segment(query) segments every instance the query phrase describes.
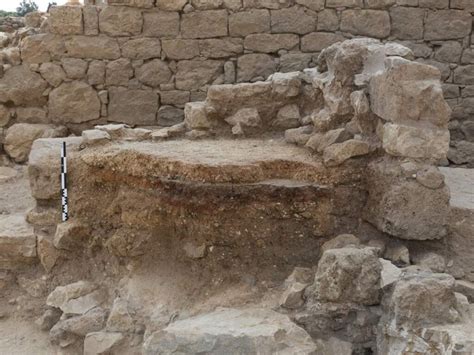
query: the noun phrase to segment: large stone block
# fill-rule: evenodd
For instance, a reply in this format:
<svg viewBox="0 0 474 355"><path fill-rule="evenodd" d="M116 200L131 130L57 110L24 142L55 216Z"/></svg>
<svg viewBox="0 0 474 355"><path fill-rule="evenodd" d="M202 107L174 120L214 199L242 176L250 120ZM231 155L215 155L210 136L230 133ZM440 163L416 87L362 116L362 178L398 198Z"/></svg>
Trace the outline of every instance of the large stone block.
<svg viewBox="0 0 474 355"><path fill-rule="evenodd" d="M344 247L346 248L331 249L324 252L319 262L314 282L306 291L307 296L323 302L346 303L353 303L367 305L374 305L379 304L381 295L380 282L381 272L382 268L375 250L371 248L359 249L355 247Z"/></svg>
<svg viewBox="0 0 474 355"><path fill-rule="evenodd" d="M94 59L104 60L105 59L112 60L120 57L120 49L116 39L105 36L74 36L65 40L65 45L68 55L75 58Z"/></svg>
<svg viewBox="0 0 474 355"><path fill-rule="evenodd" d="M21 61L28 63L42 63L60 59L66 52L66 50L62 36L49 34L35 34L37 35L26 36L20 43Z"/></svg>
<svg viewBox="0 0 474 355"><path fill-rule="evenodd" d="M243 40L239 38L224 38L222 39L209 39L199 40L199 48L201 56L208 58L222 58L234 56L243 53Z"/></svg>
<svg viewBox="0 0 474 355"><path fill-rule="evenodd" d="M258 52L269 53L277 52L282 49L289 50L296 48L299 44L299 39L298 35L292 34L252 34L245 37L244 44L244 48L250 50Z"/></svg>
<svg viewBox="0 0 474 355"><path fill-rule="evenodd" d="M304 52L319 52L333 44L337 42L343 41L345 38L341 35L332 33L322 32L316 32L305 35L301 39L301 50Z"/></svg>
<svg viewBox="0 0 474 355"><path fill-rule="evenodd" d="M140 38L132 39L124 43L121 47L122 52L122 56L132 59L142 59L144 60L154 58L159 58L161 55L161 47L160 40L157 39L144 37L145 38Z"/></svg>
<svg viewBox="0 0 474 355"><path fill-rule="evenodd" d="M77 81L65 83L50 92L48 107L49 109L49 116L54 122L73 123L80 123L90 121L100 117L100 101L96 92L92 87L85 83Z"/></svg>
<svg viewBox="0 0 474 355"><path fill-rule="evenodd" d="M467 36L471 33L472 25L472 17L469 12L458 10L442 10L438 11L430 11L425 21L425 29L424 38L427 40L443 40L463 38Z"/></svg>
<svg viewBox="0 0 474 355"><path fill-rule="evenodd" d="M134 70L129 59L121 58L114 61L107 63L106 70L106 85L111 86L111 85L122 86L127 86L134 73Z"/></svg>
<svg viewBox="0 0 474 355"><path fill-rule="evenodd" d="M467 65L463 66L458 66L454 71L454 83L459 84L470 85L474 84L474 65Z"/></svg>
<svg viewBox="0 0 474 355"><path fill-rule="evenodd" d="M98 16L99 12L99 7L95 6L84 6L83 9L84 35L98 35L99 31L99 20Z"/></svg>
<svg viewBox="0 0 474 355"><path fill-rule="evenodd" d="M296 3L300 5L304 6L314 11L317 11L324 10L325 2L325 0L296 0Z"/></svg>
<svg viewBox="0 0 474 355"><path fill-rule="evenodd" d="M290 0L283 0L279 1L271 0L243 0L243 7L246 8L258 8L273 9L277 9L284 8L290 6L290 5L292 1Z"/></svg>
<svg viewBox="0 0 474 355"><path fill-rule="evenodd" d="M397 162L388 160L370 163L366 176L369 193L366 205L363 211L363 218L375 226L381 231L397 238L409 240L424 240L441 239L447 235L447 230L449 211L449 190L444 184L435 189L424 186L413 177L426 170L426 166L409 164L405 167Z"/></svg>
<svg viewBox="0 0 474 355"><path fill-rule="evenodd" d="M414 8L408 7L395 7L390 10L390 15L392 23L391 28L391 35L392 35L399 39L422 39L424 30L423 25L425 10L421 9Z"/></svg>
<svg viewBox="0 0 474 355"><path fill-rule="evenodd" d="M419 6L422 7L436 9L444 9L449 8L449 0L419 0Z"/></svg>
<svg viewBox="0 0 474 355"><path fill-rule="evenodd" d="M176 88L180 90L198 90L205 85L213 82L219 75L223 73L223 62L214 60L185 60L179 62L176 75Z"/></svg>
<svg viewBox="0 0 474 355"><path fill-rule="evenodd" d="M0 267L10 268L12 265L11 263L19 262L27 260L32 260L37 256L36 247L36 237L32 227L26 223L23 215L0 215Z"/></svg>
<svg viewBox="0 0 474 355"><path fill-rule="evenodd" d="M169 82L171 78L172 73L167 64L167 63L159 59L155 59L148 62L136 69L136 76L138 80L144 84L149 86L156 87L161 84L165 84Z"/></svg>
<svg viewBox="0 0 474 355"><path fill-rule="evenodd" d="M209 11L191 12L193 13L183 14L181 22L181 31L183 38L208 38L224 36L228 35L228 16L226 10L207 10Z"/></svg>
<svg viewBox="0 0 474 355"><path fill-rule="evenodd" d="M159 9L169 11L181 11L186 4L188 0L156 0L156 5Z"/></svg>
<svg viewBox="0 0 474 355"><path fill-rule="evenodd" d="M143 33L145 36L162 37L176 37L179 32L179 22L180 20L178 12L164 12L160 11L158 12L150 12L144 13L144 20Z"/></svg>
<svg viewBox="0 0 474 355"><path fill-rule="evenodd" d="M6 103L8 102L12 102L17 105L42 106L46 101L47 97L43 96L43 93L46 89L48 85L46 81L38 74L29 70L25 64L20 66L15 66L6 71L4 75L0 80L0 102Z"/></svg>
<svg viewBox="0 0 474 355"><path fill-rule="evenodd" d="M451 0L451 5L450 3L451 8L465 10L470 12L474 12L474 2L473 2L470 0Z"/></svg>
<svg viewBox="0 0 474 355"><path fill-rule="evenodd" d="M266 54L248 54L242 56L238 58L237 65L237 82L246 82L259 77L262 79L265 79L276 71L277 66L275 62L272 57Z"/></svg>
<svg viewBox="0 0 474 355"><path fill-rule="evenodd" d="M378 38L384 38L389 36L391 28L390 19L388 12L379 10L347 10L342 13L341 22L341 31L348 32L353 34Z"/></svg>
<svg viewBox="0 0 474 355"><path fill-rule="evenodd" d="M172 39L168 40L163 40L162 42L163 50L167 57L171 59L191 59L195 57L199 56L200 52L199 51L199 44L198 40L188 39L190 40L182 39Z"/></svg>
<svg viewBox="0 0 474 355"><path fill-rule="evenodd" d="M44 124L45 123L49 123L50 121L47 115L47 111L45 109L37 107L16 107L16 119L18 123L30 123L34 124L35 123L39 124L40 123ZM1 122L1 118L0 121Z"/></svg>
<svg viewBox="0 0 474 355"><path fill-rule="evenodd" d="M154 5L155 0L108 0L108 5L113 5L126 6L142 8L152 8Z"/></svg>
<svg viewBox="0 0 474 355"><path fill-rule="evenodd" d="M362 8L364 4L363 5L363 0L327 0L326 3L326 7L338 8L343 7L351 8L355 7Z"/></svg>
<svg viewBox="0 0 474 355"><path fill-rule="evenodd" d="M100 32L112 36L129 36L141 34L143 23L143 19L141 11L139 9L127 7L121 7L109 6L103 8L99 16L99 24Z"/></svg>
<svg viewBox="0 0 474 355"><path fill-rule="evenodd" d="M268 10L262 9L251 9L251 10L239 12L233 14L229 16L229 32L230 36L244 36L255 33L262 33L270 31L270 14Z"/></svg>
<svg viewBox="0 0 474 355"><path fill-rule="evenodd" d="M407 120L414 121L425 121L440 127L446 127L450 117L451 111L444 98L440 81L440 74L437 68L423 64L409 61L401 58L386 59L387 68L385 71L375 76L371 79L369 88L371 101L371 107L374 113L387 121L396 122L403 122Z"/></svg>
<svg viewBox="0 0 474 355"><path fill-rule="evenodd" d="M32 145L35 140L41 138L49 138L62 137L67 134L67 129L64 127L55 128L53 125L17 123L12 126L7 130L4 146L6 152L15 162L20 163L27 161L30 151Z"/></svg>
<svg viewBox="0 0 474 355"><path fill-rule="evenodd" d="M140 90L134 90L123 88L110 88L109 93L108 120L114 122L118 122L133 125L156 125L156 115L159 107L158 102L158 95L152 91Z"/></svg>
<svg viewBox="0 0 474 355"><path fill-rule="evenodd" d="M305 34L313 31L316 29L317 15L315 12L299 7L295 6L290 8L271 11L271 31L274 33L288 33Z"/></svg>
<svg viewBox="0 0 474 355"><path fill-rule="evenodd" d="M49 14L50 14L49 21L49 31L56 34L65 35L83 34L84 29L83 27L82 8L75 6L55 6L50 9Z"/></svg>

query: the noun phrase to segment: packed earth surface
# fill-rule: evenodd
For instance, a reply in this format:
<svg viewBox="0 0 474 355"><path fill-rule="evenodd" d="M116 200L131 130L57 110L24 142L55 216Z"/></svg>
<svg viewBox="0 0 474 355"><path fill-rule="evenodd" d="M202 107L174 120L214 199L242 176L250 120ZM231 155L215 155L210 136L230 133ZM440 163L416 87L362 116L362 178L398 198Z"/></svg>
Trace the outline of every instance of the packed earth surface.
<svg viewBox="0 0 474 355"><path fill-rule="evenodd" d="M88 0L84 6L60 6L1 24L0 118L0 354L237 354L388 355L411 354L449 355L474 354L474 187L471 82L472 6L469 1L255 0L108 0L108 5ZM66 148L67 170L61 156Z"/></svg>

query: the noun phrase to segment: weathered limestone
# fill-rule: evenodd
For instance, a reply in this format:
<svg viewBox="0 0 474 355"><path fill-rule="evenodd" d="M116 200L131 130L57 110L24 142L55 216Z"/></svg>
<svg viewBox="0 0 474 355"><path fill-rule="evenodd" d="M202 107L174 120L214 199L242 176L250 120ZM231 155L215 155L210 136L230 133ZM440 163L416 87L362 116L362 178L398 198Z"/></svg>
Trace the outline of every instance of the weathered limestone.
<svg viewBox="0 0 474 355"><path fill-rule="evenodd" d="M248 353L260 351L271 353L278 351L289 351L304 354L309 354L317 348L307 333L293 323L285 316L269 310L261 309L247 309L241 310L225 308L221 308L211 313L202 315L172 323L163 330L151 334L144 344L144 354L150 354L173 351L178 348L185 352L194 353L199 351L216 352L233 352L238 351ZM277 334L282 334L280 338Z"/></svg>
<svg viewBox="0 0 474 355"><path fill-rule="evenodd" d="M82 10L80 7L72 6L55 6L50 9L49 28L49 32L62 35L68 35L83 34L84 29L83 24Z"/></svg>
<svg viewBox="0 0 474 355"><path fill-rule="evenodd" d="M7 215L5 216L0 216L0 266L7 269L23 262L33 261L36 257L36 238L32 227L26 223L23 215Z"/></svg>
<svg viewBox="0 0 474 355"><path fill-rule="evenodd" d="M141 90L131 90L119 87L109 89L109 97L108 121L114 122L125 123L132 125L140 124L143 125L154 125L156 120L156 114L159 108L158 99L158 95L151 91Z"/></svg>
<svg viewBox="0 0 474 355"><path fill-rule="evenodd" d="M134 8L109 6L102 9L99 15L99 26L101 33L112 36L126 36L137 35L141 33L143 25L143 18L140 11Z"/></svg>
<svg viewBox="0 0 474 355"><path fill-rule="evenodd" d="M19 66L15 66L6 71L2 78L0 80L0 102L5 103L10 101L17 105L23 105L40 106L47 102L47 98L43 94L47 87L46 81L38 74L29 70L27 66L21 65Z"/></svg>

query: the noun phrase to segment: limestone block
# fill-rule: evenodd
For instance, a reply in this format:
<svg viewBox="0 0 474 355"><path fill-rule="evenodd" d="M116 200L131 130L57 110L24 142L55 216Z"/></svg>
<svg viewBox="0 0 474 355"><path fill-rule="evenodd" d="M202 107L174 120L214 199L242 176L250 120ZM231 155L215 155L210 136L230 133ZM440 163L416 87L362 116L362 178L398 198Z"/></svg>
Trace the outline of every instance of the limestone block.
<svg viewBox="0 0 474 355"><path fill-rule="evenodd" d="M203 130L212 128L214 126L214 122L208 117L206 106L204 102L190 102L185 105L185 111L184 109L185 117L185 123L187 128L192 130L199 129Z"/></svg>
<svg viewBox="0 0 474 355"><path fill-rule="evenodd" d="M34 124L18 123L8 128L5 139L4 148L8 155L14 160L19 163L25 162L28 158L33 141L39 138L45 138L64 137L67 133L67 129L64 127L59 127L57 128L51 125L39 124Z"/></svg>
<svg viewBox="0 0 474 355"><path fill-rule="evenodd" d="M71 220L67 220L69 221L58 224L56 230L54 237L53 243L56 248L70 251L79 250L84 247L91 237L91 231L89 227L81 223ZM89 132L92 130L86 130L82 137L84 138L93 140L94 136L93 132ZM102 131L98 131L101 133L106 133Z"/></svg>
<svg viewBox="0 0 474 355"><path fill-rule="evenodd" d="M144 13L143 33L145 36L158 37L171 37L173 38L178 36L180 25L180 18L177 12L160 12L150 12Z"/></svg>
<svg viewBox="0 0 474 355"><path fill-rule="evenodd" d="M70 57L78 58L103 60L105 59L112 60L120 57L120 49L116 39L105 36L74 36L65 40L65 46Z"/></svg>
<svg viewBox="0 0 474 355"><path fill-rule="evenodd" d="M154 0L108 0L108 5L128 6L132 7L143 8L152 8L154 5Z"/></svg>
<svg viewBox="0 0 474 355"><path fill-rule="evenodd" d="M459 62L461 55L462 51L462 47L460 43L456 41L447 41L442 43L441 47L436 49L434 59L443 62Z"/></svg>
<svg viewBox="0 0 474 355"><path fill-rule="evenodd" d="M48 34L38 34L25 37L20 43L21 58L23 62L30 63L38 63L49 62L51 59L51 55L49 50L48 45L52 43L51 39L58 38L54 35Z"/></svg>
<svg viewBox="0 0 474 355"><path fill-rule="evenodd" d="M144 60L154 58L161 58L161 45L158 39L143 37L145 38L140 38L132 39L126 42L121 46L122 56L131 59L142 59Z"/></svg>
<svg viewBox="0 0 474 355"><path fill-rule="evenodd" d="M161 126L173 126L180 123L184 120L184 113L183 109L177 108L173 106L169 106L165 105L160 107L158 111L157 120L157 124Z"/></svg>
<svg viewBox="0 0 474 355"><path fill-rule="evenodd" d="M317 11L324 10L325 2L325 0L296 0L296 3L300 5L304 6L314 11Z"/></svg>
<svg viewBox="0 0 474 355"><path fill-rule="evenodd" d="M244 45L245 49L246 49L258 52L269 53L277 52L282 49L289 50L296 48L299 44L299 39L298 35L292 34L252 34L245 37L244 41Z"/></svg>
<svg viewBox="0 0 474 355"><path fill-rule="evenodd" d="M84 29L83 27L82 8L75 6L55 6L50 9L49 14L49 31L56 34L65 35L83 34Z"/></svg>
<svg viewBox="0 0 474 355"><path fill-rule="evenodd" d="M301 50L304 52L319 52L333 44L342 41L344 41L344 37L338 34L329 33L325 32L316 32L305 35L301 39Z"/></svg>
<svg viewBox="0 0 474 355"><path fill-rule="evenodd" d="M180 90L198 90L204 85L212 83L223 71L223 62L215 60L183 60L178 63L176 78L176 88Z"/></svg>
<svg viewBox="0 0 474 355"><path fill-rule="evenodd" d="M94 60L89 63L89 66L87 74L87 80L90 85L100 85L105 83L105 78L106 64L104 61Z"/></svg>
<svg viewBox="0 0 474 355"><path fill-rule="evenodd" d="M422 39L424 30L423 25L423 21L426 10L408 7L394 7L390 9L391 27L391 35L399 39L408 39L406 40Z"/></svg>
<svg viewBox="0 0 474 355"><path fill-rule="evenodd" d="M419 0L419 6L422 7L436 9L444 9L449 8L449 0Z"/></svg>
<svg viewBox="0 0 474 355"><path fill-rule="evenodd" d="M183 38L207 38L225 36L229 33L227 28L228 18L226 10L209 10L205 11L193 12L182 15L181 24L181 31Z"/></svg>
<svg viewBox="0 0 474 355"><path fill-rule="evenodd" d="M276 2L273 0L243 0L243 7L246 8L259 8L274 9L278 9L287 7L291 5L291 0L283 0Z"/></svg>
<svg viewBox="0 0 474 355"><path fill-rule="evenodd" d="M295 128L300 126L300 118L301 118L299 109L298 105L294 104L284 105L280 110L279 108L276 118L272 120L271 124L273 128L281 129L285 129Z"/></svg>
<svg viewBox="0 0 474 355"><path fill-rule="evenodd" d="M160 100L162 104L167 105L171 105L180 106L185 104L190 101L190 95L189 91L172 90L170 91L161 91L160 94Z"/></svg>
<svg viewBox="0 0 474 355"><path fill-rule="evenodd" d="M141 12L139 9L127 7L111 6L103 8L99 15L99 24L100 32L112 36L129 36L141 34L143 23L143 18Z"/></svg>
<svg viewBox="0 0 474 355"><path fill-rule="evenodd" d="M321 253L323 253L327 251L327 250L345 248L345 247L354 246L359 246L361 243L359 239L355 236L351 234L342 234L335 237L324 243L321 247Z"/></svg>
<svg viewBox="0 0 474 355"><path fill-rule="evenodd" d="M245 82L258 77L265 79L276 71L276 64L272 57L266 54L247 54L238 58L237 63L237 82Z"/></svg>
<svg viewBox="0 0 474 355"><path fill-rule="evenodd" d="M399 58L386 59L387 68L385 71L373 77L370 82L369 88L372 111L383 119L394 123L408 121L424 121L440 127L446 127L450 117L451 111L444 99L441 85L439 79L440 77L439 72L436 68L419 63L409 61Z"/></svg>
<svg viewBox="0 0 474 355"><path fill-rule="evenodd" d="M121 344L124 338L121 332L92 332L87 334L84 340L84 355L90 355L103 354L108 353L114 350L114 348Z"/></svg>
<svg viewBox="0 0 474 355"><path fill-rule="evenodd" d="M43 94L49 84L38 74L29 70L24 64L20 66L15 66L6 71L4 75L0 80L0 102L12 102L16 105L41 106L46 102L46 98Z"/></svg>
<svg viewBox="0 0 474 355"><path fill-rule="evenodd" d="M449 210L449 190L444 186L437 189L433 189L423 186L412 178L404 178L400 168L394 163L380 161L382 162L369 164L367 175L368 179L367 184L371 186L366 206L363 212L363 217L383 232L401 239L414 240L427 240L443 238L447 233L447 229Z"/></svg>
<svg viewBox="0 0 474 355"><path fill-rule="evenodd" d="M326 148L332 145L337 143L341 143L352 138L352 135L344 128L330 130L322 134L317 133L310 138L306 145L308 147L322 154Z"/></svg>
<svg viewBox="0 0 474 355"><path fill-rule="evenodd" d="M474 4L472 1L468 0L452 0L450 6L454 9L458 9L465 10L470 12L474 12Z"/></svg>
<svg viewBox="0 0 474 355"><path fill-rule="evenodd" d="M463 38L470 34L472 27L472 17L470 13L459 10L442 10L438 11L430 11L425 21L425 27L424 40L445 40Z"/></svg>
<svg viewBox="0 0 474 355"><path fill-rule="evenodd" d="M239 38L227 38L223 39L207 39L199 40L199 48L201 56L208 58L223 58L227 57L236 56L243 53L243 40Z"/></svg>
<svg viewBox="0 0 474 355"><path fill-rule="evenodd" d="M22 215L0 215L0 265L4 266L10 262L28 260L36 257L36 237L32 227L28 225Z"/></svg>
<svg viewBox="0 0 474 355"><path fill-rule="evenodd" d="M435 162L446 159L448 153L450 136L448 130L444 129L434 128L427 126L411 126L407 125L386 123L383 128L383 136L382 141L384 150L389 154L396 156L423 159Z"/></svg>
<svg viewBox="0 0 474 355"><path fill-rule="evenodd" d="M149 86L156 87L161 84L165 84L169 82L171 78L172 74L166 62L159 59L155 59L148 62L136 69L136 76L138 80L144 84Z"/></svg>
<svg viewBox="0 0 474 355"><path fill-rule="evenodd" d="M107 63L106 70L106 85L110 86L112 85L121 86L127 86L129 81L133 76L134 72L133 68L129 59L121 58L114 61Z"/></svg>
<svg viewBox="0 0 474 355"><path fill-rule="evenodd" d="M363 0L326 0L326 7L331 7L336 8L345 7L350 8L355 7L362 8L363 6Z"/></svg>
<svg viewBox="0 0 474 355"><path fill-rule="evenodd" d="M110 141L110 135L106 132L101 130L95 129L91 130L84 130L82 133L83 143L87 146L91 146L98 145L106 143Z"/></svg>
<svg viewBox="0 0 474 355"><path fill-rule="evenodd" d="M366 0L366 6L369 8L377 9L381 9L388 8L392 6L396 3L396 0Z"/></svg>
<svg viewBox="0 0 474 355"><path fill-rule="evenodd" d="M312 59L312 54L304 53L288 53L290 54L285 54L280 57L280 61L278 71L285 73L289 72L302 71L307 68L308 68Z"/></svg>
<svg viewBox="0 0 474 355"><path fill-rule="evenodd" d="M243 37L255 33L264 33L270 31L270 14L268 10L262 9L249 9L251 10L234 13L229 16L229 32L230 36L239 36Z"/></svg>
<svg viewBox="0 0 474 355"><path fill-rule="evenodd" d="M195 57L199 56L199 44L198 40L194 40L192 39L188 40L184 39L172 39L168 40L163 40L162 42L163 50L167 57L171 59L179 59L177 60L186 59L191 59Z"/></svg>
<svg viewBox="0 0 474 355"><path fill-rule="evenodd" d="M337 13L336 10L332 9L325 9L318 14L317 29L319 31L335 31L339 30L339 18Z"/></svg>
<svg viewBox="0 0 474 355"><path fill-rule="evenodd" d="M319 262L315 278L314 284L307 289L306 294L310 297L319 301L340 303L351 302L364 305L374 305L379 304L381 295L380 284L380 280L382 268L377 255L373 248L367 248L361 249L350 247L331 249L324 252Z"/></svg>
<svg viewBox="0 0 474 355"><path fill-rule="evenodd" d="M0 104L0 127L5 127L9 122L12 117L12 113L8 107L2 104Z"/></svg>
<svg viewBox="0 0 474 355"><path fill-rule="evenodd" d="M40 67L40 73L43 78L51 85L55 87L57 87L63 82L66 77L66 74L62 67L58 64L52 63L43 63Z"/></svg>
<svg viewBox="0 0 474 355"><path fill-rule="evenodd" d="M317 14L312 11L299 7L295 6L289 8L277 10L271 10L271 33L287 33L306 34L315 30L316 28Z"/></svg>
<svg viewBox="0 0 474 355"><path fill-rule="evenodd" d="M87 71L88 65L88 63L84 60L76 58L64 58L61 60L61 64L68 78L73 79L81 79L85 77Z"/></svg>
<svg viewBox="0 0 474 355"><path fill-rule="evenodd" d="M46 110L42 108L38 107L16 107L16 121L19 123L29 123L34 124L45 123L49 123L49 119Z"/></svg>
<svg viewBox="0 0 474 355"><path fill-rule="evenodd" d="M249 354L261 352L270 354L280 352L308 354L315 351L316 347L308 334L294 323L286 316L271 310L259 309L242 309L218 308L216 311L172 323L162 330L151 334L144 342L144 354L148 355L168 352L179 345L184 353L196 353L202 351L210 353L234 353L239 352Z"/></svg>
<svg viewBox="0 0 474 355"><path fill-rule="evenodd" d="M326 148L323 153L323 157L325 165L330 166L336 166L341 164L347 160L351 158L365 155L369 153L370 149L368 143L353 139L352 139L339 143L333 144Z"/></svg>
<svg viewBox="0 0 474 355"><path fill-rule="evenodd" d="M188 0L156 0L156 5L159 9L169 11L181 11L186 4Z"/></svg>
<svg viewBox="0 0 474 355"><path fill-rule="evenodd" d="M46 304L51 307L60 308L64 312L68 314L82 314L95 307L92 304L83 304L83 307L76 307L79 305L77 301L86 296L93 294L98 289L97 285L90 282L81 280L64 286L57 286L48 296L46 300ZM68 312L74 308L75 312ZM99 304L95 302L95 306ZM76 312L81 308L80 312Z"/></svg>
<svg viewBox="0 0 474 355"><path fill-rule="evenodd" d="M457 84L461 84L470 85L474 84L474 65L466 65L464 66L458 66L454 71L454 82Z"/></svg>
<svg viewBox="0 0 474 355"><path fill-rule="evenodd" d="M98 35L99 33L99 8L96 6L84 6L83 9L84 32L85 35L91 36Z"/></svg>
<svg viewBox="0 0 474 355"><path fill-rule="evenodd" d="M159 108L158 101L158 95L151 91L120 88L110 88L109 92L108 121L126 123L132 125L156 125L156 114Z"/></svg>
<svg viewBox="0 0 474 355"><path fill-rule="evenodd" d="M48 104L49 116L54 122L80 123L90 121L100 117L100 101L95 90L87 84L82 82L75 81L63 84L51 91Z"/></svg>
<svg viewBox="0 0 474 355"><path fill-rule="evenodd" d="M379 38L384 38L389 36L391 31L390 18L388 12L379 10L347 10L342 12L341 23L341 31L350 33L357 35Z"/></svg>

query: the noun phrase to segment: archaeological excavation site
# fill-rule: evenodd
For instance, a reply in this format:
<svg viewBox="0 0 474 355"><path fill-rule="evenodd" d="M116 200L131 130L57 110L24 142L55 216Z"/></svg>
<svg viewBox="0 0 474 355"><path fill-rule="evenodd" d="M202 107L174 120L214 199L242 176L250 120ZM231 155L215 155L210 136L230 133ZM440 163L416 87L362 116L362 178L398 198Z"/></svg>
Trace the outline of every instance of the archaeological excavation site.
<svg viewBox="0 0 474 355"><path fill-rule="evenodd" d="M0 355L152 355L156 354L281 355L474 355L474 45L472 0L107 0L75 0L18 18L0 19L0 328Z"/></svg>

